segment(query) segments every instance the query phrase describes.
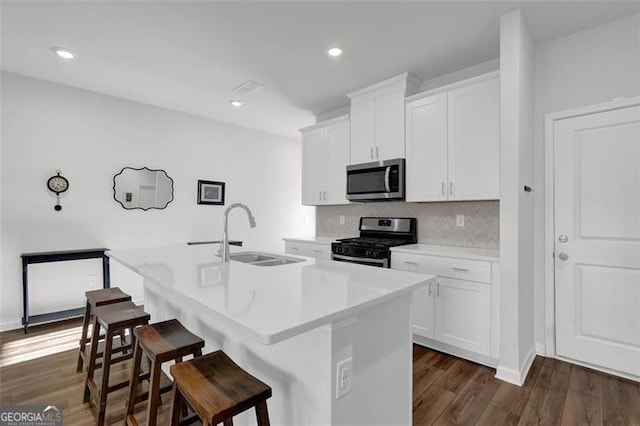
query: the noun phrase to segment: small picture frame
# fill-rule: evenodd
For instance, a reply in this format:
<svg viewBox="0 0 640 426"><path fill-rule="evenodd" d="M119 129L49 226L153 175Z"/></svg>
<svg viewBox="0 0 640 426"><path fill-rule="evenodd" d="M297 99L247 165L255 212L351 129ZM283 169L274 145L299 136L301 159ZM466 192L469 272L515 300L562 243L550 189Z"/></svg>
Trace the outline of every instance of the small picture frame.
<svg viewBox="0 0 640 426"><path fill-rule="evenodd" d="M210 181L202 180L198 180L198 193L197 204L216 205L224 205L225 201L225 183L223 182Z"/></svg>

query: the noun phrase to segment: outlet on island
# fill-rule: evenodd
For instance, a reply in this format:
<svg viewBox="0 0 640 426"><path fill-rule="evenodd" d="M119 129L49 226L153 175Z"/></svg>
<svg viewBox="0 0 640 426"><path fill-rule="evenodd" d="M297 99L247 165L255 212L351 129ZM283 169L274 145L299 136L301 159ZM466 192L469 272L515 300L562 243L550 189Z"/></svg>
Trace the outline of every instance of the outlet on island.
<svg viewBox="0 0 640 426"><path fill-rule="evenodd" d="M456 215L456 227L464 227L465 218L464 215Z"/></svg>
<svg viewBox="0 0 640 426"><path fill-rule="evenodd" d="M97 276L92 274L90 275L88 275L87 284L89 288L97 288L98 286Z"/></svg>
<svg viewBox="0 0 640 426"><path fill-rule="evenodd" d="M336 399L339 399L346 395L351 391L351 386L353 369L352 356L337 363L336 368Z"/></svg>

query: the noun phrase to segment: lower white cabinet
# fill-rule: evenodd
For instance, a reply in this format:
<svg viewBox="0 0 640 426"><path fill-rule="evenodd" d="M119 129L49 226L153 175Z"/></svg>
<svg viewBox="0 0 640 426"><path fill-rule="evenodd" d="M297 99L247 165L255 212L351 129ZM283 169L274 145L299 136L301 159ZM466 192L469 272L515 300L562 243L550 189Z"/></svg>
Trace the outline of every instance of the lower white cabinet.
<svg viewBox="0 0 640 426"><path fill-rule="evenodd" d="M490 296L491 288L488 284L442 277L438 277L436 286L435 309L435 340L484 355L490 356L490 328L491 324L490 311L491 303Z"/></svg>
<svg viewBox="0 0 640 426"><path fill-rule="evenodd" d="M436 282L413 292L413 306L412 327L416 342L493 366L498 357L498 307L497 270L497 262L492 262L446 257L392 252L391 267L395 269L432 274L437 276Z"/></svg>
<svg viewBox="0 0 640 426"><path fill-rule="evenodd" d="M285 253L294 255L298 255L323 259L331 259L331 248L330 244L324 244L320 243L285 240Z"/></svg>

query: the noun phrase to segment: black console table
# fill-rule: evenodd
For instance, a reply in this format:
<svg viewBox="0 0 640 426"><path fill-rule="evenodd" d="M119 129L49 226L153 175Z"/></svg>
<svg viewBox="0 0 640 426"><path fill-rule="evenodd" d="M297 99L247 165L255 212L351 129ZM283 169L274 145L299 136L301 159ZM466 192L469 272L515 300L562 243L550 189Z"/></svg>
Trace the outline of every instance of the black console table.
<svg viewBox="0 0 640 426"><path fill-rule="evenodd" d="M65 261L102 258L103 284L103 288L110 288L110 280L109 257L104 253L109 249L103 248L63 251L52 252L26 253L21 255L22 261L23 295L23 314L22 323L24 327L24 332L27 333L29 324L38 323L81 316L84 314L84 307L37 315L29 316L29 307L28 266L30 264Z"/></svg>

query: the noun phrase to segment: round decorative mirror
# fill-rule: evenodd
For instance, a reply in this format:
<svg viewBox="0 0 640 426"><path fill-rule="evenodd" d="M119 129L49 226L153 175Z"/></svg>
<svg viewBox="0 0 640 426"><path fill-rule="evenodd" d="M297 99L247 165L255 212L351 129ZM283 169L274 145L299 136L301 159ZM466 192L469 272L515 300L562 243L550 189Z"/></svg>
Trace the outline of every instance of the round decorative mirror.
<svg viewBox="0 0 640 426"><path fill-rule="evenodd" d="M145 167L141 168L124 167L113 179L114 199L126 209L140 209L144 210L155 209L164 209L173 199L173 181L164 170L156 170Z"/></svg>

